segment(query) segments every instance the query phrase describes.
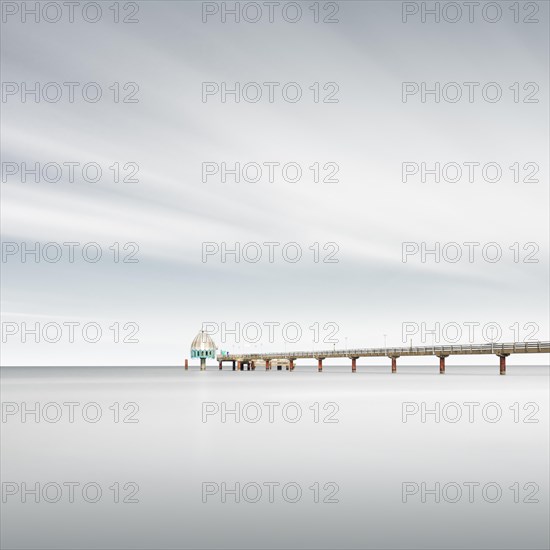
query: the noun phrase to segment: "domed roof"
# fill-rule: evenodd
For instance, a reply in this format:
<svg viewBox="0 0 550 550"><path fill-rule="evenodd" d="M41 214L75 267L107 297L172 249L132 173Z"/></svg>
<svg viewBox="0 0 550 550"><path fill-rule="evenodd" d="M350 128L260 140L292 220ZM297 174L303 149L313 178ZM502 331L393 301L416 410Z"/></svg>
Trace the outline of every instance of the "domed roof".
<svg viewBox="0 0 550 550"><path fill-rule="evenodd" d="M201 330L196 336L193 341L191 345L191 349L194 350L211 351L215 351L217 347L215 343L209 334Z"/></svg>

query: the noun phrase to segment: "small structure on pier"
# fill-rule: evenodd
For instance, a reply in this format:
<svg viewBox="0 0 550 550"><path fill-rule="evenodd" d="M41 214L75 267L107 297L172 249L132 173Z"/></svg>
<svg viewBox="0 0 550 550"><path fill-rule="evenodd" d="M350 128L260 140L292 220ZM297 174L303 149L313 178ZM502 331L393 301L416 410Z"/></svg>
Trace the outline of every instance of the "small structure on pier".
<svg viewBox="0 0 550 550"><path fill-rule="evenodd" d="M270 362L270 370L273 366L274 367L278 370L282 370L284 368L289 371L290 365L290 361L287 359L272 359Z"/></svg>
<svg viewBox="0 0 550 550"><path fill-rule="evenodd" d="M202 330L201 330L194 339L191 345L191 358L200 358L200 370L206 370L206 359L209 358L214 359L216 356L216 350L217 348L215 343L209 334Z"/></svg>

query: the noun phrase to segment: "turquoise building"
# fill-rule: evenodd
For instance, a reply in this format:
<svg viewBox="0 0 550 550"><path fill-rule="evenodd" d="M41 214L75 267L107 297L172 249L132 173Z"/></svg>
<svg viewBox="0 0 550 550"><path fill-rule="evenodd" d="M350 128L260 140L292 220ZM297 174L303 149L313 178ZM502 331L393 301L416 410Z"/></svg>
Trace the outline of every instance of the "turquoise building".
<svg viewBox="0 0 550 550"><path fill-rule="evenodd" d="M204 331L201 330L194 339L191 345L191 358L200 358L200 366L201 370L206 370L206 359L208 358L215 359L216 355L216 345L210 335Z"/></svg>

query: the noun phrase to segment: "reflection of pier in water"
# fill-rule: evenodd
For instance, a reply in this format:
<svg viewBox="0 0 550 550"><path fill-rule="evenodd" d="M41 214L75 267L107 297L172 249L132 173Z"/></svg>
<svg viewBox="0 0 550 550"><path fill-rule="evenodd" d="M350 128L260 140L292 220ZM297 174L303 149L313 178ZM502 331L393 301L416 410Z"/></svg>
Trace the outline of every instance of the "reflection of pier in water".
<svg viewBox="0 0 550 550"><path fill-rule="evenodd" d="M329 358L347 358L351 360L351 371L356 373L356 361L362 357L388 357L391 361L391 372L395 373L397 369L397 358L404 356L434 356L439 358L439 373L445 374L445 358L452 355L496 355L500 359L500 375L506 374L506 357L513 354L542 353L550 353L550 342L532 342L525 342L480 344L427 346L348 349L344 350L288 352L250 354L236 354L218 355L219 369L222 370L223 362L231 362L232 370L251 370L255 370L258 365L265 366L265 370L270 370L274 366L280 371L284 365L286 369L293 372L297 359L316 359L318 363L318 371L321 372L323 368L323 360Z"/></svg>

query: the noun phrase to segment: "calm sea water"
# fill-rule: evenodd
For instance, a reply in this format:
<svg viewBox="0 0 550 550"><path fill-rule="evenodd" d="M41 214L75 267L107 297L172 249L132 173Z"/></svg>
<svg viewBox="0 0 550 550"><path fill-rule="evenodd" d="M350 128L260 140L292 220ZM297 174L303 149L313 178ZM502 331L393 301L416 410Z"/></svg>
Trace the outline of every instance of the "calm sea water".
<svg viewBox="0 0 550 550"><path fill-rule="evenodd" d="M363 367L353 376L346 367L327 367L320 375L313 366L288 371L219 372L215 366L205 372L175 368L2 368L2 548L549 548L549 367L509 367L507 376L499 376L495 367L447 367L447 375L439 376L437 367L403 367L393 376L387 368Z"/></svg>

